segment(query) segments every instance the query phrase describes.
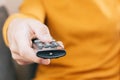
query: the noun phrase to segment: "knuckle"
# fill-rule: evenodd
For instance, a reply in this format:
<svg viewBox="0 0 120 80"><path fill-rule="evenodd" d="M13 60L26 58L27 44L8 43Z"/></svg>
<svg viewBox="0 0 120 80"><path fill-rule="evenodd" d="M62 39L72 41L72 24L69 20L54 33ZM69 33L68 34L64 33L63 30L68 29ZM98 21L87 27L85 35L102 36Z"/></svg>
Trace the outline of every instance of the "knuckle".
<svg viewBox="0 0 120 80"><path fill-rule="evenodd" d="M47 26L43 24L43 26L42 27L47 30L48 30L48 27Z"/></svg>
<svg viewBox="0 0 120 80"><path fill-rule="evenodd" d="M19 49L19 53L22 54L28 53L27 52L28 48L24 47L20 47Z"/></svg>
<svg viewBox="0 0 120 80"><path fill-rule="evenodd" d="M36 58L38 59L33 59L33 62L37 63L41 63L41 58Z"/></svg>
<svg viewBox="0 0 120 80"><path fill-rule="evenodd" d="M26 63L25 62L17 61L16 62L20 65L26 65Z"/></svg>
<svg viewBox="0 0 120 80"><path fill-rule="evenodd" d="M20 59L20 56L16 54L13 53L12 56L12 58L16 61Z"/></svg>
<svg viewBox="0 0 120 80"><path fill-rule="evenodd" d="M15 51L15 49L14 45L10 45L9 48L11 51Z"/></svg>
<svg viewBox="0 0 120 80"><path fill-rule="evenodd" d="M9 48L11 52L14 52L15 51L13 47L11 47Z"/></svg>
<svg viewBox="0 0 120 80"><path fill-rule="evenodd" d="M23 49L23 48L19 50L20 56L26 56L24 55L28 53L28 49L26 48Z"/></svg>
<svg viewBox="0 0 120 80"><path fill-rule="evenodd" d="M28 62L19 60L15 61L20 65L24 65L31 64L33 62Z"/></svg>
<svg viewBox="0 0 120 80"><path fill-rule="evenodd" d="M43 30L47 33L49 33L49 30L47 26L43 26Z"/></svg>
<svg viewBox="0 0 120 80"><path fill-rule="evenodd" d="M25 53L24 49L20 49L19 52L20 54L24 54Z"/></svg>
<svg viewBox="0 0 120 80"><path fill-rule="evenodd" d="M16 52L18 51L14 48L16 47L10 47L11 54L12 52Z"/></svg>
<svg viewBox="0 0 120 80"><path fill-rule="evenodd" d="M25 56L25 52L22 50L19 51L20 55L21 56L23 56L21 57Z"/></svg>
<svg viewBox="0 0 120 80"><path fill-rule="evenodd" d="M41 30L43 32L44 31L46 33L50 32L49 31L48 27L47 26L43 24L43 25L40 26L38 30Z"/></svg>
<svg viewBox="0 0 120 80"><path fill-rule="evenodd" d="M12 58L15 60L17 60L16 56L12 55Z"/></svg>

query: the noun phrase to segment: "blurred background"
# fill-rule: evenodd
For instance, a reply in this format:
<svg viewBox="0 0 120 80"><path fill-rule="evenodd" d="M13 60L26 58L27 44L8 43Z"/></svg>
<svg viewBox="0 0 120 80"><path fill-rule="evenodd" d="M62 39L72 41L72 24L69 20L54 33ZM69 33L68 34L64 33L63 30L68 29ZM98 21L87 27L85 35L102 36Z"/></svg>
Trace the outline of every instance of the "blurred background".
<svg viewBox="0 0 120 80"><path fill-rule="evenodd" d="M10 15L11 14L18 12L18 9L23 0L0 0L0 6L5 6L7 9Z"/></svg>
<svg viewBox="0 0 120 80"><path fill-rule="evenodd" d="M9 49L5 46L2 36L2 30L4 23L8 16L18 12L19 7L23 0L0 0L0 80L31 80L34 76L34 74L37 64L33 64L25 66L21 66L17 64L16 63L13 59L12 61L11 55Z"/></svg>

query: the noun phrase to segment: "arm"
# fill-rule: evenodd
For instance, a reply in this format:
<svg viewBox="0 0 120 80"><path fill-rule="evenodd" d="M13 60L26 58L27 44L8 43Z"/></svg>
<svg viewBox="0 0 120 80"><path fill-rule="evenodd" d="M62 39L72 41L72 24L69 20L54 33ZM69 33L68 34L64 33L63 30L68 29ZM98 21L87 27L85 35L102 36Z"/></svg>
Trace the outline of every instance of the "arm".
<svg viewBox="0 0 120 80"><path fill-rule="evenodd" d="M43 41L51 41L52 39L52 38L46 25L42 24L44 23L45 16L45 12L43 8L42 4L40 0L25 0L25 1L20 8L20 13L16 14L13 15L8 18L3 28L3 33L4 39L9 48L10 48L13 59L17 61L18 63L22 65L29 64L35 62L35 63L48 64L50 63L50 59L44 59L36 57L35 51L32 47L31 45L32 45L31 39L35 37L36 37Z"/></svg>
<svg viewBox="0 0 120 80"><path fill-rule="evenodd" d="M24 18L22 19L27 18L33 18L38 20L43 23L44 23L45 15L45 11L43 5L42 0L33 0L35 1L31 0L24 0L23 4L21 5L19 9L20 11L21 12L12 15L7 19L3 27L3 33L4 41L8 47L7 31L10 23L13 19L20 18Z"/></svg>

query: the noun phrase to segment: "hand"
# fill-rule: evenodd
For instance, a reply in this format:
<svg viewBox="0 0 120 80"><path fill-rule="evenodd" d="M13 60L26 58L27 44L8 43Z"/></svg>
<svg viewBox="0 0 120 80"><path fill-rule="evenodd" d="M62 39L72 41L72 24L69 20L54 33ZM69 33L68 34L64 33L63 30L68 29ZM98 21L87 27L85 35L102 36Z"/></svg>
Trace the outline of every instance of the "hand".
<svg viewBox="0 0 120 80"><path fill-rule="evenodd" d="M12 55L12 58L17 61L18 64L23 65L29 64L34 62L37 63L44 64L46 65L50 63L50 59L45 59L39 58L37 57L35 52L33 48L32 47L32 41L30 41L34 38L37 38L41 40L42 41L47 42L52 41L52 38L46 25L45 25L38 21L33 19L29 19L17 18L18 19L14 19L10 24L8 28L8 32L7 33L8 37L9 47L11 51Z"/></svg>

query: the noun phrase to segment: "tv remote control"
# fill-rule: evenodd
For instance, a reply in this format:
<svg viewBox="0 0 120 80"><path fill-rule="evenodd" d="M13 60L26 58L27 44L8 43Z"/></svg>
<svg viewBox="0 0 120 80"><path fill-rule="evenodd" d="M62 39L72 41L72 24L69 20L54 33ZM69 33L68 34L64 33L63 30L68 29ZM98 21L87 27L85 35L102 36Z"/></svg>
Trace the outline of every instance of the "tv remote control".
<svg viewBox="0 0 120 80"><path fill-rule="evenodd" d="M33 46L37 51L36 55L39 57L46 59L50 59L62 57L66 55L66 50L65 52L64 48L61 47L56 41L52 41L47 43L43 42L38 39L33 39L32 42L33 42ZM58 49L59 46L60 49Z"/></svg>

